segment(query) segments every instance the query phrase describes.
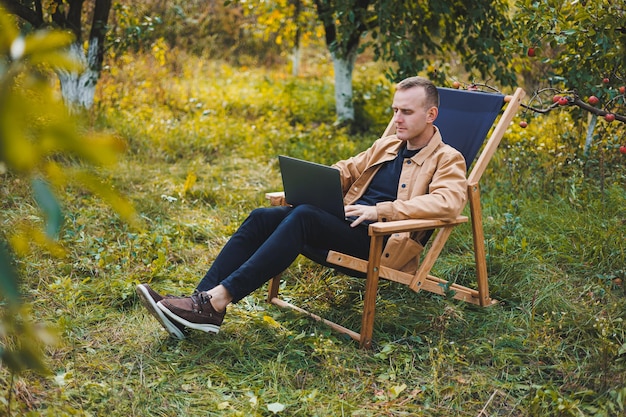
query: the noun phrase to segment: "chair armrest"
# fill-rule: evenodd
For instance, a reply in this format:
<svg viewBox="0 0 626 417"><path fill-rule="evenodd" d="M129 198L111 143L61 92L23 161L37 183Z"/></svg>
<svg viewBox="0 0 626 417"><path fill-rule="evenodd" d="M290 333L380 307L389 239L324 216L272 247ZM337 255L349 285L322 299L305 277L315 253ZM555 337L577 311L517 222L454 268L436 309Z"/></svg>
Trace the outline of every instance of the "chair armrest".
<svg viewBox="0 0 626 417"><path fill-rule="evenodd" d="M287 205L284 192L280 191L282 192L269 192L265 194L266 199L268 199L270 203L271 206L283 206Z"/></svg>
<svg viewBox="0 0 626 417"><path fill-rule="evenodd" d="M369 236L382 235L389 235L394 233L419 231L432 229L441 227L452 226L468 222L468 216L458 216L457 218L450 220L422 219L415 219L401 220L386 222L376 222L369 225ZM271 206L283 206L287 205L284 192L269 192L264 195L269 201Z"/></svg>
<svg viewBox="0 0 626 417"><path fill-rule="evenodd" d="M377 222L369 225L369 235L372 236L389 235L394 233L407 232L412 232L426 230L443 227L453 226L468 222L468 216L458 216L457 218L450 220L417 219L401 220L386 222Z"/></svg>

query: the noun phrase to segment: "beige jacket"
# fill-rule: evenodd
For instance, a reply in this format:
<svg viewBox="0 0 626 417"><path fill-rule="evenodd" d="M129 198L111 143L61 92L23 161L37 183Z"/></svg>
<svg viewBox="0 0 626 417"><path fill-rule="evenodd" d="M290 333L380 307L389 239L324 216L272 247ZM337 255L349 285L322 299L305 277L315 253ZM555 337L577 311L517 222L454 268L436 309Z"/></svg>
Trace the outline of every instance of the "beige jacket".
<svg viewBox="0 0 626 417"><path fill-rule="evenodd" d="M408 219L452 219L461 213L465 205L467 197L466 168L465 161L461 153L443 142L438 128L428 145L403 165L398 188L397 200L377 203L378 222ZM338 162L334 166L340 170L345 204L353 204L361 197L383 162L394 160L403 142L393 135L378 139L370 148L351 158ZM383 265L411 273L415 272L419 265L419 257L424 247L417 241L424 235L412 236L408 233L400 233L391 236L384 249L382 261Z"/></svg>

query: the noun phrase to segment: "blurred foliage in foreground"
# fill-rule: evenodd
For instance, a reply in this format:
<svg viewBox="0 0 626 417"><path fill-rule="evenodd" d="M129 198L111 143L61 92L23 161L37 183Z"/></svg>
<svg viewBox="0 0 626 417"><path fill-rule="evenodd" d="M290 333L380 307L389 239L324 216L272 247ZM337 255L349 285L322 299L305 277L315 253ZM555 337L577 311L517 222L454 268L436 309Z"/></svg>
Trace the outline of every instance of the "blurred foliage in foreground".
<svg viewBox="0 0 626 417"><path fill-rule="evenodd" d="M41 353L42 345L51 343L54 338L44 327L32 325L29 305L20 294L18 269L14 259L27 255L36 246L53 256L62 257L67 253L57 240L65 217L57 194L70 184L76 184L93 191L111 204L123 218L132 221L134 214L132 206L101 180L93 167L113 165L119 152L123 149L122 142L109 135L91 133L77 125L76 117L69 114L54 88L52 68L60 68L70 71L78 71L78 64L68 56L67 48L73 39L69 33L57 31L40 31L24 36L20 34L10 16L0 9L0 176L3 180L19 181L30 188L31 194L40 211L40 215L21 218L9 229L0 229L0 298L2 302L0 328L0 356L4 365L16 373L31 369L46 372ZM68 168L67 161L80 162Z"/></svg>

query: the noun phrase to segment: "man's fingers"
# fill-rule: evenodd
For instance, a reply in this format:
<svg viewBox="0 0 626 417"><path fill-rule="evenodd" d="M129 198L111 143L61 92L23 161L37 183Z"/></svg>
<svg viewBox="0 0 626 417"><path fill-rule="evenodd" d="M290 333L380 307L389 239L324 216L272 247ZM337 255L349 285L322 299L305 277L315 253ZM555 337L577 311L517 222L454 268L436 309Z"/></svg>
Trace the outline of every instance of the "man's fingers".
<svg viewBox="0 0 626 417"><path fill-rule="evenodd" d="M353 221L350 225L351 227L355 227L362 223L364 219L363 216L359 216L358 218Z"/></svg>

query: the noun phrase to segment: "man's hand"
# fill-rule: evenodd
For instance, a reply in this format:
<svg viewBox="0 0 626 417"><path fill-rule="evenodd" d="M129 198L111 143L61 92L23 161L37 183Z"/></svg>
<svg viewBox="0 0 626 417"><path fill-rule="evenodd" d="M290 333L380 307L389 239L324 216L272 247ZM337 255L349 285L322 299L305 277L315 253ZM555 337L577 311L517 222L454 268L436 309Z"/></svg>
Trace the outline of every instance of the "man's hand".
<svg viewBox="0 0 626 417"><path fill-rule="evenodd" d="M364 221L377 221L377 211L375 206L359 205L346 205L345 208L345 213L346 217L352 217L354 216L358 218L351 223L351 227L356 227Z"/></svg>

